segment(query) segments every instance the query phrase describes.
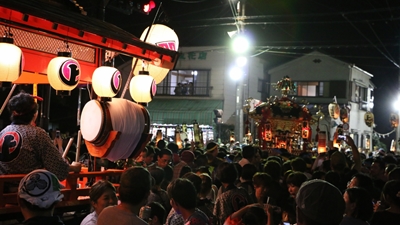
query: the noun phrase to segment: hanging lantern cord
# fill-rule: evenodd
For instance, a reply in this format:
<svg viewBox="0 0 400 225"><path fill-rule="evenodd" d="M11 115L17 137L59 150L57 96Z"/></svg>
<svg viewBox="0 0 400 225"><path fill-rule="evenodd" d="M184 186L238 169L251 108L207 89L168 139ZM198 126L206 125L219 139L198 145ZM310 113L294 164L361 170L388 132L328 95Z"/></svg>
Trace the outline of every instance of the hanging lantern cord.
<svg viewBox="0 0 400 225"><path fill-rule="evenodd" d="M12 38L13 34L11 33L11 29L9 26L7 30L7 27L4 32L4 37L7 38Z"/></svg>
<svg viewBox="0 0 400 225"><path fill-rule="evenodd" d="M65 45L66 51L70 53L72 52L69 46L69 44L67 40L64 41Z"/></svg>
<svg viewBox="0 0 400 225"><path fill-rule="evenodd" d="M4 34L1 38L0 36L0 42L8 43L13 44L14 42L13 37L12 39L13 35L11 32L11 28L10 27L6 27L4 30Z"/></svg>

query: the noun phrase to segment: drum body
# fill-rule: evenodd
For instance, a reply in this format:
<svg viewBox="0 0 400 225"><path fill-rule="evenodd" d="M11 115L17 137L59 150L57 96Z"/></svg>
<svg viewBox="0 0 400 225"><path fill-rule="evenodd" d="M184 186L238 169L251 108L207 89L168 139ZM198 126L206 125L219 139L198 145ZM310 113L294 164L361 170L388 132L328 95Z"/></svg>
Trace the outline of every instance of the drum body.
<svg viewBox="0 0 400 225"><path fill-rule="evenodd" d="M90 101L83 107L81 118L81 132L91 155L98 157L106 158L112 161L129 158L140 152L142 148L147 144L146 140L148 136L150 123L148 111L143 106L127 100L118 98L112 98L111 101L103 102L95 100ZM117 132L116 138L109 135L113 132Z"/></svg>

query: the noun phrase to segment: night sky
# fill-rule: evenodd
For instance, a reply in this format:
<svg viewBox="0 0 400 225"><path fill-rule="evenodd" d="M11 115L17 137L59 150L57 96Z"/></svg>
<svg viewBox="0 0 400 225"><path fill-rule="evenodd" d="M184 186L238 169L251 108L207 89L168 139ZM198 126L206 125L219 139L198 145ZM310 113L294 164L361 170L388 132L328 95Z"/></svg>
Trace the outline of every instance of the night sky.
<svg viewBox="0 0 400 225"><path fill-rule="evenodd" d="M389 120L390 113L395 111L392 105L399 91L399 63L400 1L382 0L323 1L313 0L284 1L280 0L247 0L245 11L245 32L251 35L254 40L254 48L252 54L267 60L269 69L313 51L317 50L348 63L353 64L374 75L372 82L377 86L374 91L375 105L373 110L375 117L376 131L380 133L387 133L391 131ZM176 31L180 40L180 46L228 46L229 38L226 32L235 30L234 17L227 0L166 0L163 4L158 15L153 12L148 16L137 14L117 16L117 12L111 9L106 10L106 20L119 26L131 32L139 37L145 28L155 17L156 23L166 24ZM382 139L387 145L395 137L394 133L388 138Z"/></svg>
<svg viewBox="0 0 400 225"><path fill-rule="evenodd" d="M295 1L283 0L246 0L244 29L249 34L254 38L252 54L267 60L266 70L316 50L353 64L374 75L372 82L378 87L374 90L375 102L374 113L377 126L375 130L381 133L386 133L392 130L389 123L390 113L394 111L392 105L394 100L399 92L399 63L400 1L392 0L363 0L341 1L299 0ZM174 29L180 40L180 46L228 46L230 39L226 32L236 30L233 10L228 0L164 0L160 8L160 0L154 0L157 5L148 16L137 12L123 13L115 6L116 0L110 0L105 10L104 18L106 22L112 23L140 37L144 29L153 22L165 24ZM77 89L71 97L62 98L58 97L52 97L52 105L57 107L51 113L51 120L57 120L66 119L69 124L76 124ZM99 1L93 0L80 0L76 1L86 10L88 16L102 18ZM390 139L386 138L388 144L394 135ZM59 112L69 112L65 115Z"/></svg>

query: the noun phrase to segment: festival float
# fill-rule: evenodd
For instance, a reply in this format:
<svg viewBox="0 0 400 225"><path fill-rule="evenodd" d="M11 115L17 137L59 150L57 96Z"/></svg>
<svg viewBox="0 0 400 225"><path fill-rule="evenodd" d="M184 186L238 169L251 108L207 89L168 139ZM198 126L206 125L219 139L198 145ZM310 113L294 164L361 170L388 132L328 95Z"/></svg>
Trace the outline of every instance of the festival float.
<svg viewBox="0 0 400 225"><path fill-rule="evenodd" d="M156 82L163 79L174 66L178 57L178 39L159 40L154 43L147 42L154 36L161 36L150 31L145 33L147 38L140 39L110 24L79 14L74 15L44 2L23 0L19 1L4 0L0 2L0 28L6 33L0 41L0 66L2 73L0 81L12 83L12 87L0 111L0 115L18 84L33 85L33 95L37 95L38 84L49 85L64 97L80 84L89 86L94 92L80 114L80 100L79 98L78 123L80 129L78 133L75 163L79 165L79 154L82 137L91 156L113 160L134 157L139 154L151 137L149 113L145 107L156 93ZM90 179L95 180L121 176L122 170L88 171L78 166L79 170L72 171L64 182L65 188L62 189L63 201L56 206L56 213L76 211L90 208L89 189L84 181ZM140 62L140 72L133 68L121 98L114 98L122 86L121 73L116 69L106 64L119 54L136 58L135 62ZM17 200L17 193L3 193L3 188L0 188L0 220L20 218L21 213ZM19 182L25 174L0 174L0 187L3 187L6 182ZM130 93L135 102L123 99L130 84ZM65 157L75 138L71 138L62 156ZM153 23L152 28L162 26ZM42 115L43 119L49 117ZM131 127L124 126L129 123Z"/></svg>
<svg viewBox="0 0 400 225"><path fill-rule="evenodd" d="M298 103L295 98L289 98L288 95L293 94L296 88L294 84L288 76L285 76L284 78L276 83L276 89L281 91L282 97L272 96L265 102L253 99L248 99L243 111L248 114L249 118L252 118L257 128L257 136L260 148L264 151L268 151L274 148L281 148L286 149L289 153L297 155L305 151L311 151L313 144L311 141L312 134L311 123L315 121L307 107L308 103L304 101Z"/></svg>

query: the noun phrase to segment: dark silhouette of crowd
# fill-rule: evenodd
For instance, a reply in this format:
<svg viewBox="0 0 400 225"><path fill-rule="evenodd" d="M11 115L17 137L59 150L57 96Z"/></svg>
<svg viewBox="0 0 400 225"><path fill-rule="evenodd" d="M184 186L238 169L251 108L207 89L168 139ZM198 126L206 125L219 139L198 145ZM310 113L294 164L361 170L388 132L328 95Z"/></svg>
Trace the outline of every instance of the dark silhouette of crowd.
<svg viewBox="0 0 400 225"><path fill-rule="evenodd" d="M131 224L129 220L144 224L189 225L215 225L251 225L285 225L289 224L308 225L335 225L364 224L376 225L399 224L400 218L400 168L398 163L399 157L391 152L381 152L375 156L366 156L359 152L352 139L348 136L347 141L350 151L335 149L320 154L305 152L298 155L291 154L284 149L264 151L253 145L235 145L234 149L212 142L208 143L204 149L197 148L194 143L188 144L179 150L177 143L162 141L150 142L130 168L125 171L126 175L122 175L119 191L120 204L107 207L97 216L97 224Z"/></svg>

